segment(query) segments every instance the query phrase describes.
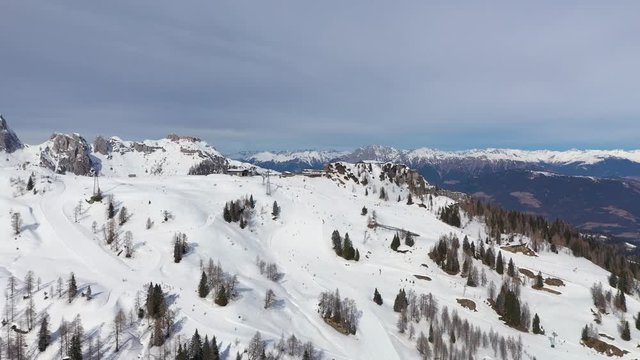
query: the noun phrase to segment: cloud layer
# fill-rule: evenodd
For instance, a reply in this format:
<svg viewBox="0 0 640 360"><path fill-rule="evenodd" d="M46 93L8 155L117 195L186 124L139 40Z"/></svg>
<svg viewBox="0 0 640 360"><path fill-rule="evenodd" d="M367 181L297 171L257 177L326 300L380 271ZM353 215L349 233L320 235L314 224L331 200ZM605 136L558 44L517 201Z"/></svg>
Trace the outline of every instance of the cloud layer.
<svg viewBox="0 0 640 360"><path fill-rule="evenodd" d="M45 1L12 1L4 3L0 34L0 109L16 131L28 142L41 142L54 130L80 132L90 138L99 133L137 139L162 136L171 131L201 136L224 151L251 149L348 148L375 142L404 147L430 146L448 149L487 147L559 148L568 147L637 147L640 130L640 24L637 20L640 2L539 1L531 3L512 2L340 1L157 1L61 2Z"/></svg>

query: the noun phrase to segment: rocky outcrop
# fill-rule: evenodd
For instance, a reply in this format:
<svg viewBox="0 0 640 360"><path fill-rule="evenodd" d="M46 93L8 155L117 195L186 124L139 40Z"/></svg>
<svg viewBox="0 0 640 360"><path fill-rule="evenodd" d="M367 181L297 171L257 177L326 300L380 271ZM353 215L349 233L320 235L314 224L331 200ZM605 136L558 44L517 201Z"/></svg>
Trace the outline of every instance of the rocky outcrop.
<svg viewBox="0 0 640 360"><path fill-rule="evenodd" d="M23 145L15 133L9 128L7 123L5 119L0 114L0 151L11 153L23 147Z"/></svg>
<svg viewBox="0 0 640 360"><path fill-rule="evenodd" d="M68 135L66 134L53 134L50 138L45 148L40 155L40 165L62 174L69 172L78 175L91 175L94 171L94 163L90 155L92 151L84 138L77 134Z"/></svg>

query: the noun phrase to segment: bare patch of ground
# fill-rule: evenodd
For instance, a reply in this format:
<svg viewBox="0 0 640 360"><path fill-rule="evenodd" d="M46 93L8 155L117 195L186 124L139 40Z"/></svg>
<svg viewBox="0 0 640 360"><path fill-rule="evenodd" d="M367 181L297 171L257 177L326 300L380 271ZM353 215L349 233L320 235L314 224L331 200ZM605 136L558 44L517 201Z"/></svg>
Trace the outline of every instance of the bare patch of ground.
<svg viewBox="0 0 640 360"><path fill-rule="evenodd" d="M543 204L537 199L535 197L532 193L526 192L511 192L510 195L516 198L521 204L530 206L534 208L540 208Z"/></svg>

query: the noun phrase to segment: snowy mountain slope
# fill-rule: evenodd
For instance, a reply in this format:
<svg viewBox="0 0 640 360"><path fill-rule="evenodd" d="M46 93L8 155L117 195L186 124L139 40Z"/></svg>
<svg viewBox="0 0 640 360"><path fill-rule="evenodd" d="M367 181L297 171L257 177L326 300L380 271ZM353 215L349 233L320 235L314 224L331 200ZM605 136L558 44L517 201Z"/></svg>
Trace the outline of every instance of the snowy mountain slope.
<svg viewBox="0 0 640 360"><path fill-rule="evenodd" d="M293 334L323 350L324 359L418 359L414 341L396 331L397 314L392 311L393 299L400 288L433 294L440 303L485 331L492 329L504 336L522 337L525 355L542 359L597 359L603 357L579 344L580 328L592 321L590 287L595 280L606 284L608 273L584 259L543 251L536 257L508 253L519 266L564 280L560 296L522 286L522 297L540 317L547 333L558 333L558 346L550 349L547 337L519 332L504 325L485 301L488 289L464 287L466 279L444 273L426 255L442 234L454 233L474 240L485 235L479 222L466 219L462 230L440 222L433 211L453 200L443 197L433 198L434 210L405 203L409 188L381 179L381 166L373 164L370 171L344 164L347 172L368 178L366 187L337 172L333 177L272 177L272 195L267 197L261 177L232 177L227 175L154 177L101 177L102 191L115 197L117 207L126 206L133 216L119 230L132 232L136 251L130 260L108 248L99 232L92 232L92 222L105 223L105 204L84 202L79 222L74 221L74 207L91 196L93 181L87 177L68 175L51 176L44 168L37 171L36 194L28 192L15 198L15 185L0 188L2 208L20 212L24 220L21 234L13 237L8 230L0 233L0 285L6 286L10 274L22 280L30 269L42 278L42 288L34 294L37 311L48 311L54 332L63 317L69 320L80 313L87 334L100 330L106 358L128 359L159 355L161 349L147 346L151 334L146 319L127 326L120 352L115 353L111 324L117 308L132 309L136 296L150 281L160 283L172 298L177 324L170 340L174 345L180 332L184 343L197 327L201 334L215 335L228 359L244 348L257 329L270 341ZM201 300L196 291L200 273L200 262L211 258L239 277L240 296L224 308L213 304L211 297ZM338 288L342 295L354 299L362 315L356 336L344 336L329 326L316 314L318 294ZM369 228L367 217L360 215L363 205L376 214L377 222L417 232L416 245L403 255L388 248L394 231ZM251 194L257 201L255 217L245 229L221 219L225 202ZM60 275L64 280L72 270L82 291L90 283L94 299L44 299L44 294ZM362 255L360 262L346 261L336 256L330 246L331 232L337 229L342 234L347 232ZM631 352L625 359L640 355L634 343L619 340L616 314L604 315L600 331L616 338L609 342ZM173 263L172 237L177 231L187 234L191 249L180 263ZM52 347L40 355L35 347L36 333L26 334L29 358L49 359L58 357L58 340L54 334ZM276 283L265 278L255 265L256 256L277 264L284 277ZM0 169L0 180L8 184L11 177L27 178L29 171L6 167ZM263 309L263 296L270 287L281 301L274 309ZM457 305L458 298L472 299L478 305L477 313ZM628 317L640 311L638 298L627 297ZM381 292L385 304L377 306L371 299L375 287ZM475 358L501 358L484 347ZM271 211L274 199L282 209L280 217L274 221ZM19 285L18 310L26 307L23 288ZM487 269L487 276L499 286L500 276ZM0 212L0 223L10 223L8 211ZM163 223L163 210L171 211L175 217ZM381 200L378 195L383 186L391 201ZM417 280L413 274L427 275L432 281ZM426 333L429 325L422 322L415 326ZM639 339L640 332L632 328L632 339ZM156 223L146 230L147 217ZM403 201L394 201L399 194Z"/></svg>
<svg viewBox="0 0 640 360"><path fill-rule="evenodd" d="M336 159L354 162L366 160L373 160L385 162L407 163L412 166L416 164L427 163L435 164L446 161L469 159L494 162L509 162L538 163L558 165L567 165L571 164L592 165L610 159L617 159L640 163L640 150L582 150L574 149L563 151L539 150L497 149L493 148L452 151L443 151L426 147L410 150L406 150L380 145L365 146L349 152L325 151L317 151L311 150L287 152L266 152L238 154L237 157L253 163L265 163L269 162L278 163L296 161L306 162L310 164L322 162L326 163Z"/></svg>
<svg viewBox="0 0 640 360"><path fill-rule="evenodd" d="M306 169L320 169L332 160L339 158L348 154L349 152L328 150L327 151L305 150L292 152L243 152L230 155L231 158L238 159L270 169L282 172L300 172Z"/></svg>
<svg viewBox="0 0 640 360"><path fill-rule="evenodd" d="M98 159L100 174L111 176L126 176L133 173L137 176L152 175L184 175L189 174L190 170L204 162L210 164L210 172L225 172L228 166L228 161L215 149L199 139L188 137L181 137L174 135L169 135L166 139L154 140L146 140L141 142L125 141L113 136L109 139L97 138L93 146L93 156Z"/></svg>

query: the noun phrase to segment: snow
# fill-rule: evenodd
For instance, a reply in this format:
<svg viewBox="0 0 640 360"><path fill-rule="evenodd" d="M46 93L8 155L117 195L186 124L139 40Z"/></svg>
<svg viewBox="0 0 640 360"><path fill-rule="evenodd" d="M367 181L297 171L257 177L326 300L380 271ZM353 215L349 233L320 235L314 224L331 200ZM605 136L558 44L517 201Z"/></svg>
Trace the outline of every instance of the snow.
<svg viewBox="0 0 640 360"><path fill-rule="evenodd" d="M316 163L324 163L347 154L347 152L333 151L302 150L304 151L288 152L259 152L245 158L245 160L249 160L259 162L271 162L280 163L292 161L300 161L310 165Z"/></svg>
<svg viewBox="0 0 640 360"><path fill-rule="evenodd" d="M520 332L505 326L485 301L487 288L465 288L466 278L444 274L426 255L442 234L454 233L474 240L485 235L480 221L466 219L464 229L453 228L439 221L433 211L394 200L399 195L406 196L407 190L379 180L376 166L369 186L385 186L391 201L381 201L376 194L364 195L364 187L348 181L343 186L337 180L299 176L272 177L273 195L266 196L262 177L235 177L224 175L126 177L141 159L115 161L113 175L99 178L102 190L114 196L117 204L126 206L133 217L120 230L133 232L136 252L132 260L116 255L90 227L94 220L101 226L105 221L105 204L84 202L85 211L77 224L73 219L73 207L91 196L93 178L51 174L45 170L36 168L38 194L27 193L16 198L8 178L26 178L33 169L20 170L15 162L0 169L0 207L0 223L8 225L0 235L0 286L6 286L10 274L22 280L29 269L42 278L43 286L34 296L38 311L48 311L54 332L63 317L68 321L80 313L86 332L100 329L110 358L133 359L158 354L158 348L148 348L150 332L145 321L130 326L125 333L123 349L115 355L110 325L118 308L131 309L137 292L150 282L161 283L174 300L182 341L197 328L202 335L216 336L230 356L243 349L257 329L272 341L293 334L323 350L325 359L419 359L414 343L396 331L397 314L391 309L399 288L433 294L439 302L486 331L493 329L505 336L522 337L526 353L539 359L600 359L600 355L578 344L582 327L592 321L590 287L597 280L606 285L608 273L586 260L543 251L536 257L506 253L520 267L562 279L567 286L557 288L561 295L533 290L530 285L522 287L522 297L540 317L547 334L558 333L558 347L551 349L547 337ZM324 323L316 313L317 296L323 291L338 288L343 296L354 299L363 315L356 336L343 336ZM199 263L210 258L221 263L224 270L239 275L240 298L221 308L209 299L200 299L196 292L200 272ZM403 255L388 248L394 232L368 229L366 217L359 214L363 206L375 211L380 222L417 232L416 246ZM257 218L244 230L221 219L224 203L251 194L257 201ZM60 275L65 281L73 270L81 290L90 284L95 298L90 301L80 297L69 303L64 299L44 300L44 294ZM361 254L361 262L349 262L335 256L329 243L332 230L348 233ZM616 314L605 315L599 330L617 339L609 342L632 353L627 358L640 356L635 346L640 332L632 327L632 342L619 340ZM171 240L176 231L186 233L193 250L178 264L173 262ZM275 284L260 274L254 262L256 256L277 263L285 278ZM8 230L9 209L20 212L24 220L23 233L15 238ZM282 305L265 311L261 300L270 287L282 301ZM474 300L479 307L476 313L458 306L455 300L462 297ZM640 310L638 298L627 296L628 320ZM29 359L38 355L35 345L37 330L27 335ZM59 358L56 341L39 359ZM375 287L381 292L385 304L380 307L370 301ZM274 199L282 207L281 217L274 221L270 213ZM163 224L162 210L170 210L176 218ZM481 350L477 358L495 359L492 350ZM436 197L435 208L453 202L448 198ZM500 277L487 269L487 276L499 286ZM434 280L429 282L413 278L414 274L426 275ZM149 231L144 227L147 217L156 222ZM19 295L18 309L26 304ZM427 331L428 325L422 323L419 330ZM26 148L22 156L34 148Z"/></svg>
<svg viewBox="0 0 640 360"><path fill-rule="evenodd" d="M255 162L274 162L278 163L292 161L302 161L310 164L314 162L325 162L345 156L355 155L360 157L364 156L372 160L399 162L417 163L424 161L436 162L451 159L475 159L489 161L512 161L536 163L544 163L560 165L577 164L592 165L605 160L614 158L640 163L640 150L583 150L573 149L564 151L538 150L498 149L494 148L453 151L444 151L425 147L412 150L405 150L379 145L372 145L365 148L359 148L352 152L318 151L311 150L287 152L262 152L240 157L245 160Z"/></svg>

